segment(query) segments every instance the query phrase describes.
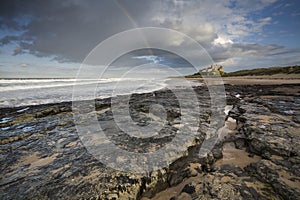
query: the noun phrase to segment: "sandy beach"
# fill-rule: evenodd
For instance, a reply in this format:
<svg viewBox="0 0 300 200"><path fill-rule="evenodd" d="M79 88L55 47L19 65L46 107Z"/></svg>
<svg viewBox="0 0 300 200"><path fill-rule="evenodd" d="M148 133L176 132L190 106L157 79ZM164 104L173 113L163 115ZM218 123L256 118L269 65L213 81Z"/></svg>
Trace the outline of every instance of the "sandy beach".
<svg viewBox="0 0 300 200"><path fill-rule="evenodd" d="M277 75L259 76L242 76L226 77L222 77L222 79L224 84L239 85L272 85L291 84L299 84L300 82L300 74L275 74ZM187 78L190 80L198 80L203 81L203 79L201 78ZM216 81L216 79L214 78L206 78L206 81ZM222 82L218 80L219 84L222 84Z"/></svg>

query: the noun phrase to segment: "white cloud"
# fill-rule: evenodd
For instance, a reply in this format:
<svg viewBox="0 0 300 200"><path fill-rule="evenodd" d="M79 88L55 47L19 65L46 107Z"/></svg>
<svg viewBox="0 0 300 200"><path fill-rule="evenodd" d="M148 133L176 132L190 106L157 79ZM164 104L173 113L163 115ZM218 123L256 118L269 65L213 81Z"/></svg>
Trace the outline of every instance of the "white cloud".
<svg viewBox="0 0 300 200"><path fill-rule="evenodd" d="M148 61L149 61L156 64L162 61L162 59L160 57L152 55L148 55L150 56L135 56L132 58L137 59L142 59Z"/></svg>
<svg viewBox="0 0 300 200"><path fill-rule="evenodd" d="M254 0L232 1L227 0L223 1L211 1L207 0L197 1L186 1L183 3L179 1L170 0L163 3L159 13L154 14L152 20L155 23L161 26L167 26L187 34L204 44L212 43L221 36L227 40L242 40L244 37L261 31L263 27L271 23L272 19L270 16L256 20L250 19L249 14L255 10L259 10L275 2L277 0Z"/></svg>
<svg viewBox="0 0 300 200"><path fill-rule="evenodd" d="M227 38L225 37L227 36L218 36L218 38L214 40L213 44L216 45L221 45L232 44L233 42L233 41Z"/></svg>
<svg viewBox="0 0 300 200"><path fill-rule="evenodd" d="M276 2L278 0L251 0L233 1L229 0L221 1L212 0L188 1L178 4L178 1L171 0L164 3L161 9L161 13L157 14L152 18L153 22L159 25L168 27L185 33L195 39L203 45L213 58L217 62L224 65L245 67L250 66L254 67L257 60L266 59L268 64L268 59L275 57L281 57L277 55L286 55L292 52L299 52L299 50L291 49L277 45L258 44L245 42L245 38L254 37L257 42L263 39L267 35L263 33L265 26L272 25L274 22L271 16L265 15L260 18L253 18L252 13L255 11L260 11ZM174 6L166 12L168 6ZM180 41L175 44L182 44L184 41ZM247 65L243 64L247 61Z"/></svg>

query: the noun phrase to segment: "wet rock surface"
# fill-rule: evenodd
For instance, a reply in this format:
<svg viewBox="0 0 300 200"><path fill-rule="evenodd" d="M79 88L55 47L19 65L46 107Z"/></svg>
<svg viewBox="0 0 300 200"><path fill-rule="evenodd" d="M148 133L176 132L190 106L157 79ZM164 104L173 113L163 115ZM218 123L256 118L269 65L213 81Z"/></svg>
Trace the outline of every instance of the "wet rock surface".
<svg viewBox="0 0 300 200"><path fill-rule="evenodd" d="M222 138L212 151L204 160L196 161L200 165L201 170L194 174L196 178L186 174L182 182L163 191L150 198L144 198L145 200L150 199L156 200L161 199L245 199L300 199L300 179L299 169L300 165L299 161L300 155L299 147L300 141L300 125L298 121L300 108L300 85L287 85L269 86L265 85L239 86L227 85L226 88L228 99L227 103L234 105L229 114L225 125L227 134L224 134ZM178 167L179 173L183 173L186 169ZM221 149L221 159L218 153Z"/></svg>
<svg viewBox="0 0 300 200"><path fill-rule="evenodd" d="M0 189L0 199L139 199L144 192L153 195L163 189L169 187L167 183L168 176L168 169L163 169L147 174L138 174L116 170L108 167L91 155L84 146L77 133L71 103L66 103L31 106L16 108L1 108L0 125L1 130L0 139L0 168L1 172ZM129 103L130 116L138 126L147 126L154 117L162 117L159 112L156 116L149 116L150 105L156 103L163 106L166 111L164 126L157 134L150 138L142 138L134 137L121 130L115 122L111 107L111 102L120 103L110 99L101 99L94 102L95 110L79 117L83 125L88 124L91 117L96 117L107 137L122 150L139 153L153 152L172 140L180 127L180 121L181 115L178 102L170 90L161 90L153 93L131 95ZM187 146L192 146L204 139L204 133L209 122L209 95L206 89L197 91L203 106L203 112L199 113L192 110L189 115L201 120L201 125L194 127L192 134L200 141L191 141ZM89 110L83 102L82 111ZM183 175L181 175L177 182L182 180ZM186 94L186 103L190 99ZM194 106L193 101L190 106ZM156 185L161 185L160 189ZM184 154L188 152L187 148ZM181 154L176 156L180 158Z"/></svg>
<svg viewBox="0 0 300 200"><path fill-rule="evenodd" d="M210 97L208 92L205 88L199 87L195 89L201 106L201 113L189 113L200 120L199 126L188 129L193 134L195 139L189 144L185 152L167 167L147 174L138 174L120 171L107 167L88 152L79 138L74 121L71 103L67 103L1 109L0 124L0 169L1 173L0 186L0 199L7 199L299 199L300 193L300 137L299 133L300 97L300 85L262 86L258 85L248 86L238 86L226 85L227 105L233 105L225 123L225 129L220 131L220 139L213 150L204 157L199 158L199 150L203 142L210 123ZM102 99L95 102L96 111L84 116L87 120L92 116L96 116L107 137L117 146L127 151L142 153L155 151L170 142L175 136L180 126L181 113L179 104L171 91L161 90L154 93L132 95L130 99L130 114L133 120L140 126L146 126L153 118L162 116L148 116L150 106L153 102L162 105L166 108L166 122L159 133L150 138L137 138L122 132L114 122L114 118L111 109L111 99ZM190 101L188 95L185 101Z"/></svg>

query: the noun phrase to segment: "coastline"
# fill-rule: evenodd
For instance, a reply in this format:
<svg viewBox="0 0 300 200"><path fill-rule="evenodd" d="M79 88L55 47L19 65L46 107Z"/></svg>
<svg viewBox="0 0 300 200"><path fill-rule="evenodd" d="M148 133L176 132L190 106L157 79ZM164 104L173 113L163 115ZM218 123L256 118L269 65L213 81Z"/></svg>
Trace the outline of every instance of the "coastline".
<svg viewBox="0 0 300 200"><path fill-rule="evenodd" d="M168 167L152 173L147 176L117 171L106 167L90 155L79 140L73 120L71 102L20 107L16 108L1 108L1 128L11 127L1 132L1 179L0 183L1 199L37 198L84 198L97 197L104 199L166 199L160 192L164 191L169 194L173 187L179 186L181 191L176 195L171 193L171 197L179 199L189 199L196 195L208 199L216 195L219 199L237 196L245 198L266 198L266 193L276 199L297 196L300 192L299 184L300 178L296 171L300 169L300 150L296 148L300 141L297 131L299 127L300 84L284 84L280 81L270 80L275 84L270 84L252 79L252 84L246 86L244 80L230 79L225 86L227 94L227 105L234 105L228 116L236 121L229 126L232 132L224 137L207 157L199 160L197 152L203 141L203 134L197 135L198 141L190 146L186 154L174 162ZM126 149L139 151L146 150L153 151L171 140L178 115L172 112L170 125L164 130L169 134L167 138L161 135L156 136L156 143L141 140L133 141L130 137L116 136L119 134L110 123L111 119L110 106L110 98L96 100L96 114L98 118L114 137L116 144L121 145L126 141ZM149 100L149 94L135 94L132 102L137 103L142 100ZM161 96L161 100L170 99L167 91L163 89L155 92ZM202 123L202 134L209 119L207 115L201 115ZM200 88L196 88L200 95L209 96ZM241 156L247 156L247 164L240 160ZM266 176L263 170L267 170L272 175ZM137 111L145 111L142 105ZM29 185L36 185L36 188L29 188ZM231 161L230 157L237 158ZM222 189L217 192L217 187Z"/></svg>
<svg viewBox="0 0 300 200"><path fill-rule="evenodd" d="M222 79L224 84L241 85L257 85L255 84L264 85L271 85L290 84L299 84L300 82L300 74L275 74L275 75L255 76L241 76L223 77L219 78ZM185 78L188 80L197 80L203 82L203 78ZM204 80L208 81L212 81L216 79L214 78L207 78Z"/></svg>

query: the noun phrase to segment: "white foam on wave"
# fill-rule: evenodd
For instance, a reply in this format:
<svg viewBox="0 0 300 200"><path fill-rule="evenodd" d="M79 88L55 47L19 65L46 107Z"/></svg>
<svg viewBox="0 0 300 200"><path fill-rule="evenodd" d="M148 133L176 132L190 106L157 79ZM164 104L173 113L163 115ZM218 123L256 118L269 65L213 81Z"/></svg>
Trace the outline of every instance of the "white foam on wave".
<svg viewBox="0 0 300 200"><path fill-rule="evenodd" d="M72 101L73 87L75 84L79 84L84 90L83 94L80 100L88 100L98 98L105 98L120 95L129 95L133 93L145 93L150 92L164 88L166 86L165 79L158 80L156 79L140 79L124 78L126 79L118 78L110 78L112 79L91 80L93 81L87 79L74 81L69 79L67 81L59 79L53 80L44 80L40 83L39 80L19 80L14 84L13 80L0 80L0 107L11 107L35 105L53 103ZM9 85L1 88L1 83L4 84L4 82L10 82ZM24 81L24 85L19 84Z"/></svg>
<svg viewBox="0 0 300 200"><path fill-rule="evenodd" d="M76 84L87 85L85 84L104 83L108 83L112 81L110 80L72 80L74 81L69 80L65 81L66 80L45 81L45 80L40 81L34 80L17 80L15 81L8 81L10 82L5 81L1 82L0 80L0 92L5 91L21 90L34 89L47 88L60 87L73 86ZM4 84L5 82L5 86Z"/></svg>
<svg viewBox="0 0 300 200"><path fill-rule="evenodd" d="M0 79L0 92L5 91L21 90L34 89L47 88L60 87L73 86L77 84L80 85L97 84L114 82L123 81L141 81L146 79L132 78L106 78L104 79ZM152 79L147 79L150 80Z"/></svg>

